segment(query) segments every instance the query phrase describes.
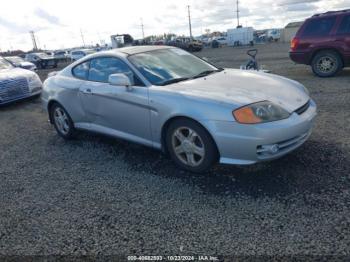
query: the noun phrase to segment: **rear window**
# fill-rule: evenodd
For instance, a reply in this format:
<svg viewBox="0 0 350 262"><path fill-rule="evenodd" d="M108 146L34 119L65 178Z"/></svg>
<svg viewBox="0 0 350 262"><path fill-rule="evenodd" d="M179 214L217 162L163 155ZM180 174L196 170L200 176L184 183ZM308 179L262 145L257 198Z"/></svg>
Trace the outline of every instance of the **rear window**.
<svg viewBox="0 0 350 262"><path fill-rule="evenodd" d="M337 33L340 34L350 34L350 14L349 16L345 16L342 21L340 25Z"/></svg>
<svg viewBox="0 0 350 262"><path fill-rule="evenodd" d="M336 17L328 17L324 18L320 18L309 20L306 25L303 31L302 36L314 37L325 36L329 35L335 23L336 19Z"/></svg>

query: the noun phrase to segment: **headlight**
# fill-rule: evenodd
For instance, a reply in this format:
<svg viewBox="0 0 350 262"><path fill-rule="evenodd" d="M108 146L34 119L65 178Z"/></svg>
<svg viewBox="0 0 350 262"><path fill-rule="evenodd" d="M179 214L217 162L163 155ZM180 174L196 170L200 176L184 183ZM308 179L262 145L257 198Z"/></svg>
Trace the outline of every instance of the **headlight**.
<svg viewBox="0 0 350 262"><path fill-rule="evenodd" d="M260 102L242 107L238 109L233 111L233 115L237 122L244 124L252 124L268 122L280 120L287 118L291 115L288 112L279 106L272 103L268 101L263 101L265 102Z"/></svg>
<svg viewBox="0 0 350 262"><path fill-rule="evenodd" d="M37 74L34 74L29 77L28 78L28 85L30 90L32 91L37 89L41 87L42 85L42 83L40 79Z"/></svg>

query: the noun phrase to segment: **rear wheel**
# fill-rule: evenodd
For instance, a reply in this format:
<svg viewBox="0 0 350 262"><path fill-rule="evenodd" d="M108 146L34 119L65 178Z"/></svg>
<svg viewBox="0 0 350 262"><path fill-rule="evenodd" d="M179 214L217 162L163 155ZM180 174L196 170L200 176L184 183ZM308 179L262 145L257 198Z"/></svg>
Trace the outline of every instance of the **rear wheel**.
<svg viewBox="0 0 350 262"><path fill-rule="evenodd" d="M217 161L218 157L217 149L215 144L209 133L199 124L189 119L179 119L172 122L167 130L166 139L166 145L172 159L177 165L186 170L193 172L202 172L206 171Z"/></svg>
<svg viewBox="0 0 350 262"><path fill-rule="evenodd" d="M322 51L318 53L317 53L313 59L311 64L314 74L320 77L331 77L335 75L343 68L343 64L341 58L336 52L332 51Z"/></svg>
<svg viewBox="0 0 350 262"><path fill-rule="evenodd" d="M55 104L51 106L50 111L51 118L55 128L58 134L65 139L69 139L73 138L76 132L74 125L70 117L64 108L60 105L56 103Z"/></svg>

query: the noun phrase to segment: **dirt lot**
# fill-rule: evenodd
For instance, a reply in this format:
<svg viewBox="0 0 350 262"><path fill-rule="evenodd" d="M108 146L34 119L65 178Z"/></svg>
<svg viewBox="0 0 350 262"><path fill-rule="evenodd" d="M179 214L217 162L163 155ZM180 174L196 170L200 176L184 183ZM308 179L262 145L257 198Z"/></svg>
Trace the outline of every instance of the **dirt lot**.
<svg viewBox="0 0 350 262"><path fill-rule="evenodd" d="M0 110L0 255L23 254L27 255L70 254L110 254L179 255L198 254L273 255L350 255L350 70L346 70L335 78L321 79L314 76L308 66L294 65L288 58L288 45L271 44L258 46L260 62L273 72L299 81L309 88L311 95L318 105L318 115L312 136L300 149L277 161L247 167L217 166L209 173L196 175L178 170L171 161L152 149L126 142L83 132L77 140L67 142L58 137L47 121L47 116L40 107L40 100L36 99L13 104ZM206 49L198 54L223 67L237 67L246 60L245 48ZM40 72L44 78L47 72Z"/></svg>

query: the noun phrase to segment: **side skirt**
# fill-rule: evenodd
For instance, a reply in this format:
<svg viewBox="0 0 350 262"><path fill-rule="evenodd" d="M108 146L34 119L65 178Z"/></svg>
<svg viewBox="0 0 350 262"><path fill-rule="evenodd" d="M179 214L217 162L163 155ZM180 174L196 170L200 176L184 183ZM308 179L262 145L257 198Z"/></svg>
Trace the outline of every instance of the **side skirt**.
<svg viewBox="0 0 350 262"><path fill-rule="evenodd" d="M106 127L94 124L86 123L76 123L74 124L75 128L94 132L113 137L122 139L140 144L160 150L161 150L161 145L160 143L156 143L152 141L136 136L123 132Z"/></svg>

